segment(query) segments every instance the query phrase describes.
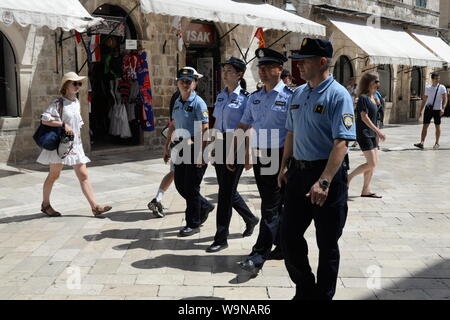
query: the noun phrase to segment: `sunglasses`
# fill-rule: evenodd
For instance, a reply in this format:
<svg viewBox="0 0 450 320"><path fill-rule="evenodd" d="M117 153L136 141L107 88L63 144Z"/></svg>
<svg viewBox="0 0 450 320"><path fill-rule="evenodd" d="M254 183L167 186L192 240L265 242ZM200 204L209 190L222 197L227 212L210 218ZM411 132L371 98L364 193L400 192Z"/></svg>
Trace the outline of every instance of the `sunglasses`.
<svg viewBox="0 0 450 320"><path fill-rule="evenodd" d="M72 81L73 86L78 87L82 87L82 82L78 82L74 81L73 83Z"/></svg>

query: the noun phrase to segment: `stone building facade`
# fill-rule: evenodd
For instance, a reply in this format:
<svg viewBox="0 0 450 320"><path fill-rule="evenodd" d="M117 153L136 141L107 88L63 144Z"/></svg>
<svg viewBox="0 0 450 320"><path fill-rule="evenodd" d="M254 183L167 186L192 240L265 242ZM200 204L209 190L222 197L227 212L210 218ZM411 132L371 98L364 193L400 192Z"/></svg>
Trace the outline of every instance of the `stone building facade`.
<svg viewBox="0 0 450 320"><path fill-rule="evenodd" d="M440 0L440 22L441 34L442 38L446 40L449 45L450 43L450 1L446 0ZM447 66L447 69L442 72L441 75L441 81L446 84L449 89L450 87L450 68L449 70Z"/></svg>
<svg viewBox="0 0 450 320"><path fill-rule="evenodd" d="M385 124L412 121L417 121L419 117L420 96L424 91L425 86L430 82L430 73L436 70L430 67L420 67L397 65L370 65L367 61L358 58L367 55L350 39L331 23L327 17L338 17L344 19L357 19L361 21L368 19L370 15L377 15L382 17L381 22L383 26L394 26L407 28L408 30L435 33L439 29L440 5L440 0L429 0L425 1L407 0L400 1L394 0L293 0L292 2L297 9L298 14L326 26L327 30L327 38L332 40L335 50L333 61L334 66L338 65L339 61L347 61L351 66L351 71L346 71L347 75L343 77L345 82L350 74L356 77L357 82L365 71L378 71L383 85L382 92L386 99ZM332 72L337 75L338 71L335 67Z"/></svg>
<svg viewBox="0 0 450 320"><path fill-rule="evenodd" d="M15 24L8 26L0 23L0 33L9 43L15 56L18 92L18 116L0 117L0 163L18 164L35 161L40 151L33 141L32 136L39 124L40 115L52 99L57 97L61 78L65 72L78 70L88 57L83 46L75 42L74 38L66 39L59 45L58 40L71 36L70 32L53 31L45 27L38 29L32 26L23 28ZM177 68L186 65L186 47L180 53L177 48L178 41L173 25L173 17L153 14L144 14L139 7L129 15L136 30L138 42L142 49L148 52L153 95L156 130L152 132L144 132L140 145L132 149L159 154L163 144L162 130L169 120L169 104L171 96L176 89L175 79ZM231 55L239 57L240 53L236 41L243 52L249 51L248 60L254 56L258 41L251 41L257 27L240 26L218 41L221 62ZM119 7L129 13L139 1L133 0L83 0L79 2L92 14L99 7L106 4ZM85 124L82 130L83 145L87 154L91 154L91 147L89 129L88 96L87 89L84 85L79 97L82 107L82 114ZM245 77L248 83L248 91L254 91L258 78L255 59L249 66ZM220 23L213 23L219 36L225 35L235 25ZM283 35L281 31L267 30L266 41L270 44ZM272 48L285 51L285 46L290 40L287 36ZM283 7L283 0L262 1L279 7ZM182 17L183 30L192 20ZM125 152L131 148L112 149L111 152ZM88 72L86 66L79 74L87 76Z"/></svg>

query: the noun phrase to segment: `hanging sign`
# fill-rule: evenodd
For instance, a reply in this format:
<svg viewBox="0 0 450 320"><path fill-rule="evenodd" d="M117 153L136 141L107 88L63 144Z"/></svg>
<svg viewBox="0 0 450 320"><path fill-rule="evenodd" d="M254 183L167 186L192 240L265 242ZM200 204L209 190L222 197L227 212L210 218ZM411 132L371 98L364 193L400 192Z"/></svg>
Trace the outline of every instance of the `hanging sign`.
<svg viewBox="0 0 450 320"><path fill-rule="evenodd" d="M129 50L137 50L138 46L138 41L136 40L126 40L126 48L124 49Z"/></svg>
<svg viewBox="0 0 450 320"><path fill-rule="evenodd" d="M104 19L104 21L100 24L96 25L89 29L90 34L114 35L113 36L125 37L125 33L126 29L124 21L124 18L119 17L99 16L95 15L95 17L100 17Z"/></svg>
<svg viewBox="0 0 450 320"><path fill-rule="evenodd" d="M196 45L211 46L215 45L216 41L216 33L213 24L198 23L194 22L189 24L188 28L183 33L185 42L190 45Z"/></svg>

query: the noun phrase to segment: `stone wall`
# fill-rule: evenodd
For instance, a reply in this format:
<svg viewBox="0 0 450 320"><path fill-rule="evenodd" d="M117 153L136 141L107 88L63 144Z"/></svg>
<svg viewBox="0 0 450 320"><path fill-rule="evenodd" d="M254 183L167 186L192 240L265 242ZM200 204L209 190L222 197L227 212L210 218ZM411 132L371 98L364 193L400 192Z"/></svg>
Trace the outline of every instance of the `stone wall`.
<svg viewBox="0 0 450 320"><path fill-rule="evenodd" d="M378 11L383 17L432 27L439 27L439 0L427 0L427 8L423 8L415 6L415 0L404 0L401 2L394 0L292 0L295 6L299 8L299 14L303 15L311 10L311 6L316 5L327 5L336 8L346 9L371 14Z"/></svg>
<svg viewBox="0 0 450 320"><path fill-rule="evenodd" d="M33 141L32 136L39 125L40 114L46 109L52 99L57 97L63 72L74 71L75 67L74 40L69 41L63 45L63 61L61 57L61 47L55 44L55 32L46 28L36 29L32 27L23 28L16 25L8 27L0 26L0 31L11 40L16 58L18 63L16 67L20 94L20 118L0 118L0 162L18 163L36 160L40 150ZM58 46L58 55L55 53ZM60 31L56 34L59 38Z"/></svg>

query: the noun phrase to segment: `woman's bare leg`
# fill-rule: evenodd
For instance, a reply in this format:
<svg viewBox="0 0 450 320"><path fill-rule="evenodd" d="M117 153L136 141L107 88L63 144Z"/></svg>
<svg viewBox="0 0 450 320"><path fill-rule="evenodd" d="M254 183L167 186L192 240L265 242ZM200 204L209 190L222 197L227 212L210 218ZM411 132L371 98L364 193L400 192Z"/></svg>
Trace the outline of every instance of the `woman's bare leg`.
<svg viewBox="0 0 450 320"><path fill-rule="evenodd" d="M61 171L63 167L63 164L50 164L50 168L49 173L44 183L43 188L43 205L46 206L50 204L50 197L53 186L56 181L60 176Z"/></svg>
<svg viewBox="0 0 450 320"><path fill-rule="evenodd" d="M80 164L75 166L74 165L74 170L79 181L80 182L81 188L92 209L97 208L98 204L95 199L92 186L89 180L86 164Z"/></svg>

